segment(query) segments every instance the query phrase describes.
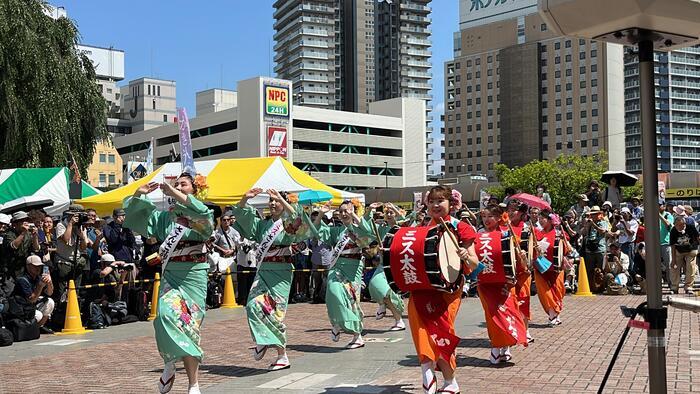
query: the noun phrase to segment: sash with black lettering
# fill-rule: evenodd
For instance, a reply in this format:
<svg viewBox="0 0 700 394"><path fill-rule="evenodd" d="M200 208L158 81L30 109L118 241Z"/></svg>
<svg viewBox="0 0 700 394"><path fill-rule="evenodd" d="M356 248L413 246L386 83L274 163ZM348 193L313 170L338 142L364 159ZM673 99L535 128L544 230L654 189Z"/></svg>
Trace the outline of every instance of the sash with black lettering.
<svg viewBox="0 0 700 394"><path fill-rule="evenodd" d="M341 254L344 249L351 239L350 232L346 230L343 235L338 241L335 246L332 252L332 257L330 266L333 267L337 261Z"/></svg>
<svg viewBox="0 0 700 394"><path fill-rule="evenodd" d="M260 243L256 253L256 262L263 262L263 258L267 255L267 253L275 240L284 229L282 219L278 219L267 231L263 236Z"/></svg>
<svg viewBox="0 0 700 394"><path fill-rule="evenodd" d="M165 268L175 248L181 239L185 232L186 227L180 224L176 223L169 234L165 239L161 245L159 249L159 253L162 264L162 272L165 272Z"/></svg>

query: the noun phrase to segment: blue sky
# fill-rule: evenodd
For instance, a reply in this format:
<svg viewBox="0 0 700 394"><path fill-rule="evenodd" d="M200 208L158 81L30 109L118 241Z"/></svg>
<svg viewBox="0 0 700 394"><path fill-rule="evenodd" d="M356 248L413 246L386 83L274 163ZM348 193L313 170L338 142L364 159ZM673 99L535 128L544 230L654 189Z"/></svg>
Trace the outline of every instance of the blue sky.
<svg viewBox="0 0 700 394"><path fill-rule="evenodd" d="M184 106L193 115L195 111L195 92L219 86L235 90L237 81L260 75L273 75L273 7L273 0L208 0L194 3L182 0L164 1L142 1L66 0L62 2L53 0L52 4L65 7L69 17L77 24L84 44L105 47L111 46L125 51L125 81L147 76L177 81L177 106ZM452 35L458 25L458 0L434 0L432 4L433 12L433 71L434 119L438 121L443 105L443 65L452 55Z"/></svg>

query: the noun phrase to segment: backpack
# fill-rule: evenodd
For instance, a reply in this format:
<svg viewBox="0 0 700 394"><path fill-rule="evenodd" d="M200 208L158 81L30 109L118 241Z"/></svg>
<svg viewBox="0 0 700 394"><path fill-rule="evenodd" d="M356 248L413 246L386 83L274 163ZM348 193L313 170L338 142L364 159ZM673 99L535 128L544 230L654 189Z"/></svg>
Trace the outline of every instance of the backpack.
<svg viewBox="0 0 700 394"><path fill-rule="evenodd" d="M12 334L14 342L26 341L38 339L40 336L40 331L38 323L33 317L31 320L24 320L15 318L8 320L7 324L7 328Z"/></svg>
<svg viewBox="0 0 700 394"><path fill-rule="evenodd" d="M136 316L139 321L146 321L150 313L148 303L148 293L140 288L131 288L129 290L127 302L128 310L128 314Z"/></svg>
<svg viewBox="0 0 700 394"><path fill-rule="evenodd" d="M91 329L100 329L105 328L111 324L111 320L104 312L100 304L95 303L91 302L89 306L89 317L87 321L87 327Z"/></svg>
<svg viewBox="0 0 700 394"><path fill-rule="evenodd" d="M0 347L3 347L12 345L14 340L12 332L5 327L4 322L1 316L0 317Z"/></svg>

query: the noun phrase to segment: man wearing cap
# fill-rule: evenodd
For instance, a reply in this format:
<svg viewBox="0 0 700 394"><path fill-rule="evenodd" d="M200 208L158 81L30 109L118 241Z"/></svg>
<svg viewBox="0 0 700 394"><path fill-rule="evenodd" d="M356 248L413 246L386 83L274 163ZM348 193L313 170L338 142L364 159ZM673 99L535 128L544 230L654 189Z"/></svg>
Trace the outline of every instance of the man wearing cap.
<svg viewBox="0 0 700 394"><path fill-rule="evenodd" d="M610 228L608 222L603 218L604 214L598 206L593 206L589 212L584 225L583 231L585 246L586 257L585 258L587 274L589 283L594 283L594 271L596 267L602 270L604 256L607 251L606 236Z"/></svg>
<svg viewBox="0 0 700 394"><path fill-rule="evenodd" d="M28 214L23 211L18 211L12 215L11 224L11 229L7 231L3 239L3 252L8 274L11 278L16 278L21 274L27 258L30 254L39 252L40 247L38 237L38 231L36 227L31 225Z"/></svg>
<svg viewBox="0 0 700 394"><path fill-rule="evenodd" d="M68 209L63 215L63 221L56 224L56 248L55 257L58 274L57 290L60 295L64 294L69 280L74 280L77 287L82 284L83 277L87 277L84 271L90 269L87 265L87 235L86 230L81 224L81 215L84 215L84 210L82 206L77 204L71 204Z"/></svg>
<svg viewBox="0 0 700 394"><path fill-rule="evenodd" d="M123 227L126 215L124 209L118 208L113 211L113 221L103 228L103 236L107 244L107 248L110 254L112 254L117 261L122 261L126 263L132 263L134 260L134 252L136 243L134 235L130 228Z"/></svg>
<svg viewBox="0 0 700 394"><path fill-rule="evenodd" d="M622 253L628 256L634 256L634 246L636 241L636 237L639 226L639 222L632 216L631 210L627 207L623 207L620 211L621 218L617 222L617 228L619 231L619 236L618 240ZM630 272L634 272L634 268L631 264L629 268Z"/></svg>
<svg viewBox="0 0 700 394"><path fill-rule="evenodd" d="M590 207L588 205L589 199L586 194L579 194L577 203L570 208L569 211L573 211L575 214L575 222L581 222L587 212L590 211Z"/></svg>
<svg viewBox="0 0 700 394"><path fill-rule="evenodd" d="M53 294L54 288L49 271L44 269L45 266L39 256L33 255L26 258L26 272L17 279L16 294L21 296L36 307L35 318L39 325L42 333L49 334L53 334L53 331L44 326L49 319L54 309L54 301L49 297Z"/></svg>

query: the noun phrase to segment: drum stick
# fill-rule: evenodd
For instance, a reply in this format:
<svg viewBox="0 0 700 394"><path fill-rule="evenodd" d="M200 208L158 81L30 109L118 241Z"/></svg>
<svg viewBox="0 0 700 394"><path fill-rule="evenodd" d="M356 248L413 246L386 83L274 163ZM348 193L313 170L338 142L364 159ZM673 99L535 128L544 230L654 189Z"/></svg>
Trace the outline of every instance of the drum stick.
<svg viewBox="0 0 700 394"><path fill-rule="evenodd" d="M456 237L452 231L451 232L447 226L447 224L442 217L440 220L441 224L445 227L445 229L453 243L454 243L455 247L459 249L460 247L459 243Z"/></svg>
<svg viewBox="0 0 700 394"><path fill-rule="evenodd" d="M372 218L370 221L370 222L373 232L379 245L379 249L383 247L381 238L377 228L376 224Z"/></svg>

